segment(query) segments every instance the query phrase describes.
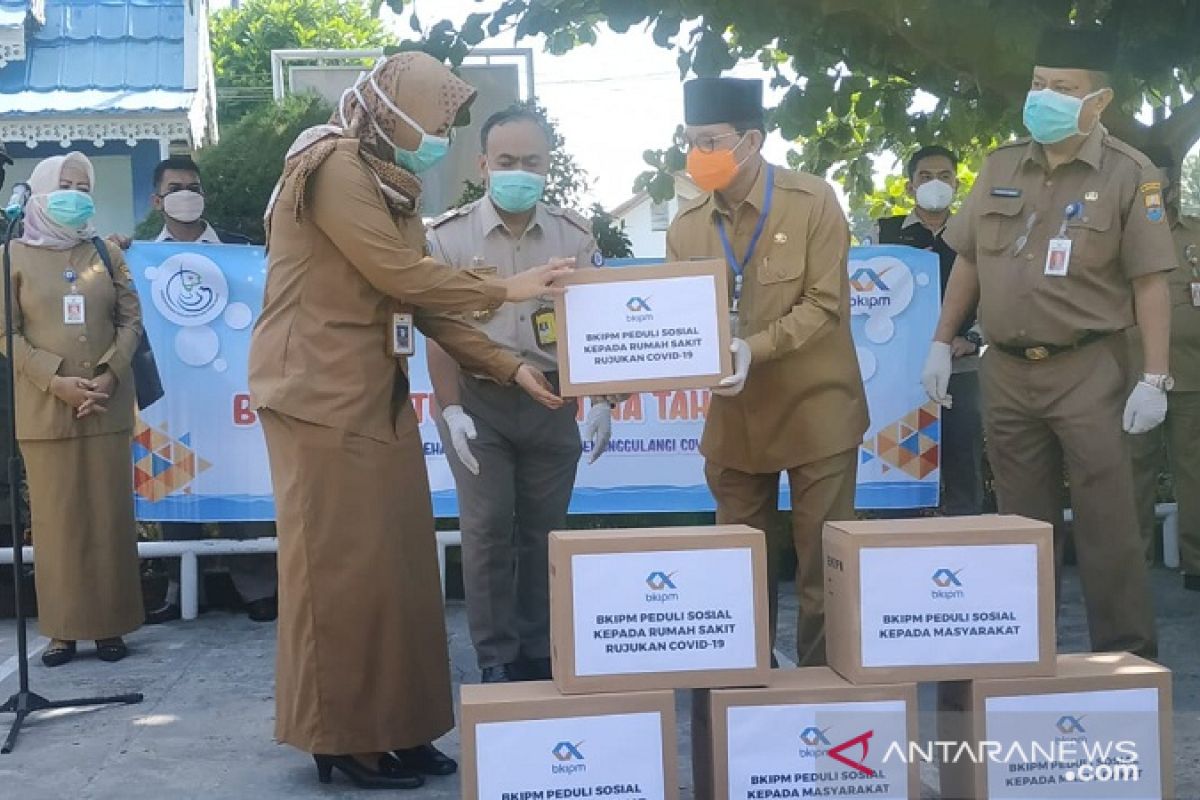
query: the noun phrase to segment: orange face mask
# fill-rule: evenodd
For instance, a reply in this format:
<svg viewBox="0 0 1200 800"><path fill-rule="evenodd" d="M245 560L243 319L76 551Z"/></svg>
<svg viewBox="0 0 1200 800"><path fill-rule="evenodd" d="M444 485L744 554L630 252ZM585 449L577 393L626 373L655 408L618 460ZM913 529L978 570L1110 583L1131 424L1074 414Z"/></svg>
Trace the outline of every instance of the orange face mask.
<svg viewBox="0 0 1200 800"><path fill-rule="evenodd" d="M735 158L733 149L705 152L693 147L687 154L687 170L693 181L700 189L706 192L720 191L728 187L734 180L741 165Z"/></svg>

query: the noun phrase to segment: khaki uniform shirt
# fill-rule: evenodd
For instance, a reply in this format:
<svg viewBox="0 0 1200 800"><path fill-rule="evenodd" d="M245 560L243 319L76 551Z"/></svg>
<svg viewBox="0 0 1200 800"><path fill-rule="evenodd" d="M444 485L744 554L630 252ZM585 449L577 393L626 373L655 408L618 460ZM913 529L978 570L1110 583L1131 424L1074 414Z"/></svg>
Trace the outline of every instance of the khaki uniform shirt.
<svg viewBox="0 0 1200 800"><path fill-rule="evenodd" d="M19 242L12 243L12 277L17 427L20 440L45 440L84 437L132 430L134 422L134 389L131 362L142 333L140 302L120 249L106 243L115 274L111 278L93 243L87 240L68 250L31 247ZM118 383L106 404L107 412L76 419L75 410L48 391L53 376L91 378L109 369ZM84 325L64 324L64 297L71 289L64 272L75 272L75 291L84 298Z"/></svg>
<svg viewBox="0 0 1200 800"><path fill-rule="evenodd" d="M1173 391L1186 392L1200 391L1200 309L1193 305L1191 283L1200 281L1200 219L1193 217L1182 217L1171 228L1180 268L1169 273L1168 280L1171 303L1171 322L1169 370L1175 381ZM1137 327L1130 330L1130 352L1134 375L1140 375L1144 371L1142 341Z"/></svg>
<svg viewBox="0 0 1200 800"><path fill-rule="evenodd" d="M1097 125L1073 160L1050 172L1041 145L1024 139L1000 147L988 157L970 195L943 235L958 254L977 264L980 287L979 319L987 341L1009 346L1072 345L1089 334L1119 332L1134 325L1131 280L1175 268L1175 256L1164 211L1159 173L1146 157ZM1067 276L1057 277L1044 275L1050 240L1061 236L1072 242ZM1078 203L1082 209L1068 220L1067 207Z"/></svg>
<svg viewBox="0 0 1200 800"><path fill-rule="evenodd" d="M745 272L739 310L740 332L753 353L752 366L742 394L732 398L713 395L701 445L702 454L716 465L761 475L811 463L859 446L868 424L866 399L852 337L848 269L849 234L846 219L831 187L820 178L776 167L773 187L767 187L765 165L745 201L736 209L725 209L713 194L703 195L679 211L667 234L667 261L685 261L700 258L726 259L714 219L722 214L733 249L739 259L745 255L768 190L773 191L772 212Z"/></svg>
<svg viewBox="0 0 1200 800"><path fill-rule="evenodd" d="M394 311L413 312L417 326L467 369L508 384L521 362L467 324L440 313L495 309L505 300L505 286L446 266L425 256L424 228L418 216L393 218L377 180L357 155L358 141L344 140L312 176L304 219L297 223L290 179L282 188L273 211L263 311L255 327L250 353L249 382L255 405L319 425L336 428L384 442L398 441L397 426L407 401L407 359L392 356L390 324Z"/></svg>
<svg viewBox="0 0 1200 800"><path fill-rule="evenodd" d="M538 204L527 228L520 237L514 237L504 224L491 201L484 198L445 214L430 224L428 235L431 257L455 267L494 273L503 279L547 263L553 258L575 257L577 267L599 266L603 263L588 221L575 212ZM536 300L507 304L495 310L464 314L465 319L516 357L544 372L558 371L555 345L539 346L531 317L541 308L553 309L553 302Z"/></svg>

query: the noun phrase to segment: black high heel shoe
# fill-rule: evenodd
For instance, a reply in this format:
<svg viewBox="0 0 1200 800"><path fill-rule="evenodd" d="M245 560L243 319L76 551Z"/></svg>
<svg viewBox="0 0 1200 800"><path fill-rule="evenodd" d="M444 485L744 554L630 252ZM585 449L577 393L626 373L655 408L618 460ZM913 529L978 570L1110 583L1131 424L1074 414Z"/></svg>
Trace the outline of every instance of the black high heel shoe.
<svg viewBox="0 0 1200 800"><path fill-rule="evenodd" d="M335 768L343 773L357 788L403 790L420 788L425 783L424 778L406 767L390 754L386 754L380 757L377 769L373 770L365 766L352 756L313 755L314 760L317 766L319 782L326 784L332 782L332 773Z"/></svg>
<svg viewBox="0 0 1200 800"><path fill-rule="evenodd" d="M446 776L456 773L458 768L457 762L442 753L429 743L418 747L394 751L393 754L400 763L409 769L420 774L432 776Z"/></svg>

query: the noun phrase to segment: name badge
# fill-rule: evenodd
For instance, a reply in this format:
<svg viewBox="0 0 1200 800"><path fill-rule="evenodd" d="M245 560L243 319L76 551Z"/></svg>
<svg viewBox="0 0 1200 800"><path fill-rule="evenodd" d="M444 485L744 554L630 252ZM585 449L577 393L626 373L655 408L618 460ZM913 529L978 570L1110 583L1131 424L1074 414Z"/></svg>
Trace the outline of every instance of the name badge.
<svg viewBox="0 0 1200 800"><path fill-rule="evenodd" d="M390 333L391 345L391 354L396 357L410 357L414 355L413 315L409 313L393 313Z"/></svg>
<svg viewBox="0 0 1200 800"><path fill-rule="evenodd" d="M557 341L556 317L553 308L542 308L532 315L532 323L535 337L539 346L546 347L556 345Z"/></svg>
<svg viewBox="0 0 1200 800"><path fill-rule="evenodd" d="M1072 240L1068 238L1056 238L1050 240L1047 255L1044 272L1045 275L1055 277L1064 277L1068 274L1072 244Z"/></svg>
<svg viewBox="0 0 1200 800"><path fill-rule="evenodd" d="M86 324L86 318L85 299L83 295L75 293L70 293L63 296L63 320L65 325L81 326Z"/></svg>
<svg viewBox="0 0 1200 800"><path fill-rule="evenodd" d="M1200 281L1193 281L1190 285L1192 305L1195 308L1200 308Z"/></svg>

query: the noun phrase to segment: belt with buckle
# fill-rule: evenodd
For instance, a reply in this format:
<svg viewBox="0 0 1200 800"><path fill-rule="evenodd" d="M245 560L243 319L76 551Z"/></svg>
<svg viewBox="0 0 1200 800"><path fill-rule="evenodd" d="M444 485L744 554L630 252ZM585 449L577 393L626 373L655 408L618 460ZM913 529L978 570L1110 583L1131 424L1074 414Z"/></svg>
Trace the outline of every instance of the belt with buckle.
<svg viewBox="0 0 1200 800"><path fill-rule="evenodd" d="M1010 356L1033 362L1042 361L1065 352L1073 351L1100 340L1110 335L1108 332L1094 332L1085 335L1072 345L1054 345L1046 344L1026 346L1019 346L990 343L993 347Z"/></svg>

